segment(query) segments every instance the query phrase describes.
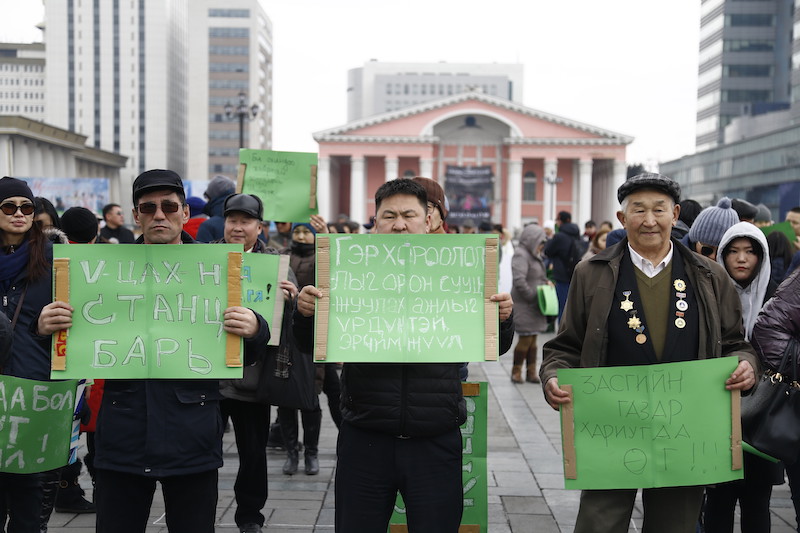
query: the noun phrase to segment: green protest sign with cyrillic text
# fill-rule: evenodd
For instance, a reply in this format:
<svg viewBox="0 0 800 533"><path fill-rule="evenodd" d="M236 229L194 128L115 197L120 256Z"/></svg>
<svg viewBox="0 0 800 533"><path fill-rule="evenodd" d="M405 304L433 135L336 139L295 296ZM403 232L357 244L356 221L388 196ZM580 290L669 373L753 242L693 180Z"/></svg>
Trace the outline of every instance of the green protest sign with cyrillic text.
<svg viewBox="0 0 800 533"><path fill-rule="evenodd" d="M497 237L487 235L331 234L317 236L317 286L324 295L316 303L315 360L333 362L455 362L497 360L499 347L498 305L489 298L497 292Z"/></svg>
<svg viewBox="0 0 800 533"><path fill-rule="evenodd" d="M616 489L703 485L742 479L740 429L737 410L732 405L738 402L738 396L725 389L725 382L738 365L736 357L721 358L664 364L558 370L559 387L572 386L572 403L561 407L562 437L565 461L565 488L570 489Z"/></svg>
<svg viewBox="0 0 800 533"><path fill-rule="evenodd" d="M267 344L277 346L280 342L285 301L279 282L287 279L289 264L289 256L283 255L252 253L243 254L242 278L242 306L252 309L258 313L266 320L270 327L270 340Z"/></svg>
<svg viewBox="0 0 800 533"><path fill-rule="evenodd" d="M2 413L0 417L0 472L17 474L42 472L68 465L70 454L70 443L73 430L73 415L75 407L78 382L74 380L47 382L37 381L2 375L0 379L0 406Z"/></svg>
<svg viewBox="0 0 800 533"><path fill-rule="evenodd" d="M241 305L241 245L215 244L178 245L115 245L111 246L70 244L54 246L54 282L57 295L59 280L68 275L68 303L74 308L72 328L53 335L54 353L51 375L54 379L79 378L134 379L158 378L181 379L214 378L241 378L242 339L223 331L223 311L231 305Z"/></svg>
<svg viewBox="0 0 800 533"><path fill-rule="evenodd" d="M264 219L285 222L309 222L311 214L318 214L317 195L317 153L283 152L264 150L241 149L239 153L240 159L240 172L237 189L246 194L253 194L262 199L264 206Z"/></svg>

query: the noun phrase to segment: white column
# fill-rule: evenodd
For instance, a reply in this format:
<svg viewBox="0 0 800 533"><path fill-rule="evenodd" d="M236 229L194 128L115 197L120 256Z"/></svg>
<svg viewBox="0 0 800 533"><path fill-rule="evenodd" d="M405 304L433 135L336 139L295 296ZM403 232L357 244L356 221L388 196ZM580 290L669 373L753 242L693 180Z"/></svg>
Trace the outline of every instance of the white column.
<svg viewBox="0 0 800 533"><path fill-rule="evenodd" d="M522 227L521 221L522 181L522 160L511 160L508 164L508 177L506 198L507 206L507 214L504 226L514 232Z"/></svg>
<svg viewBox="0 0 800 533"><path fill-rule="evenodd" d="M433 180L433 166L434 160L431 158L421 158L420 161L420 176L429 178Z"/></svg>
<svg viewBox="0 0 800 533"><path fill-rule="evenodd" d="M13 153L13 149L10 135L0 135L0 175L5 176L14 176Z"/></svg>
<svg viewBox="0 0 800 533"><path fill-rule="evenodd" d="M555 220L557 212L556 205L556 199L557 187L556 183L557 175L557 159L545 159L544 164L543 207L543 211L545 219L542 224L547 220Z"/></svg>
<svg viewBox="0 0 800 533"><path fill-rule="evenodd" d="M593 160L580 160L578 166L578 196L578 210L576 223L577 222L581 225L592 218L592 176Z"/></svg>
<svg viewBox="0 0 800 533"><path fill-rule="evenodd" d="M611 188L608 208L606 211L614 215L619 209L620 204L617 198L617 189L626 181L627 175L627 166L626 161L614 160L613 167L612 186Z"/></svg>
<svg viewBox="0 0 800 533"><path fill-rule="evenodd" d="M365 193L366 189L365 160L363 157L351 157L350 205L350 211L349 215L351 219L361 224L366 223L365 212Z"/></svg>
<svg viewBox="0 0 800 533"><path fill-rule="evenodd" d="M387 156L385 159L385 181L387 182L397 178L398 176L399 161L397 157L391 158Z"/></svg>
<svg viewBox="0 0 800 533"><path fill-rule="evenodd" d="M319 213L327 221L331 220L330 183L330 158L322 157L318 159L317 180L317 201Z"/></svg>

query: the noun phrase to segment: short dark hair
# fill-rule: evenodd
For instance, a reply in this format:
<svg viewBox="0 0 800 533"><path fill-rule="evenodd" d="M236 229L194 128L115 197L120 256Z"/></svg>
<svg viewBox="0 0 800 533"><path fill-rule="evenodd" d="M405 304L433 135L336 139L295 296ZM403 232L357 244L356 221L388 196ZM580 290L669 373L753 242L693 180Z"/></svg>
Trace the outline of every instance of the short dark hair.
<svg viewBox="0 0 800 533"><path fill-rule="evenodd" d="M105 205L102 210L102 215L103 219L105 219L107 214L113 209L116 207L120 207L120 205L115 203L110 203L106 205Z"/></svg>
<svg viewBox="0 0 800 533"><path fill-rule="evenodd" d="M588 220L584 225L585 228L596 227L597 225L594 220Z"/></svg>
<svg viewBox="0 0 800 533"><path fill-rule="evenodd" d="M571 221L571 216L570 212L562 211L558 213L558 220L562 223L570 223Z"/></svg>
<svg viewBox="0 0 800 533"><path fill-rule="evenodd" d="M701 205L696 201L692 199L685 199L679 203L680 207L679 220L685 223L688 227L692 226L696 218L703 209Z"/></svg>
<svg viewBox="0 0 800 533"><path fill-rule="evenodd" d="M425 211L427 212L427 195L425 189L420 185L412 180L403 178L398 178L384 183L378 189L375 194L375 198L376 212L384 200L390 197L401 194L415 196L419 201Z"/></svg>
<svg viewBox="0 0 800 533"><path fill-rule="evenodd" d="M800 213L800 206L797 206L792 208L788 211L795 213Z"/></svg>

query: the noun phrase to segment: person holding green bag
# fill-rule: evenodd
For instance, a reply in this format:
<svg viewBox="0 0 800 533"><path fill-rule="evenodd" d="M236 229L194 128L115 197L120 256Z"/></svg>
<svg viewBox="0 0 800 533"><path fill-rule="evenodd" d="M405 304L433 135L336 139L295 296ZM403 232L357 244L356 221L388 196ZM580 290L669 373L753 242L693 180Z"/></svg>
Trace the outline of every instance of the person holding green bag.
<svg viewBox="0 0 800 533"><path fill-rule="evenodd" d="M537 224L530 224L523 229L512 259L512 281L511 298L517 305L515 317L515 327L519 338L514 351L511 381L515 383L523 383L522 373L523 365L527 365L526 380L532 383L540 383L536 367L538 346L537 341L538 335L547 329L547 319L540 308L538 287L542 285L553 286L548 279L542 256L546 235L544 229Z"/></svg>

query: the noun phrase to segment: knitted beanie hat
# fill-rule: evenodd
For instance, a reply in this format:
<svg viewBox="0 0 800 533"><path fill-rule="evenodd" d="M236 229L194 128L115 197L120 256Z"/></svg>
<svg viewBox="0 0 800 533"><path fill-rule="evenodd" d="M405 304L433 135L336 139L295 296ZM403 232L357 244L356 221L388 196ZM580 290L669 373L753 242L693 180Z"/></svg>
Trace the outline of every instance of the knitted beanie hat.
<svg viewBox="0 0 800 533"><path fill-rule="evenodd" d="M772 222L772 215L770 209L762 203L757 205L757 213L754 220L756 222Z"/></svg>
<svg viewBox="0 0 800 533"><path fill-rule="evenodd" d="M699 242L706 245L713 246L718 246L724 233L731 227L739 222L739 217L736 211L732 207L731 199L727 197L723 197L719 201L716 207L713 206L705 208L697 217L689 230L688 237L689 241L693 243Z"/></svg>
<svg viewBox="0 0 800 533"><path fill-rule="evenodd" d="M229 178L223 175L215 175L210 181L204 194L209 200L213 200L219 197L226 197L235 193L236 183Z"/></svg>

